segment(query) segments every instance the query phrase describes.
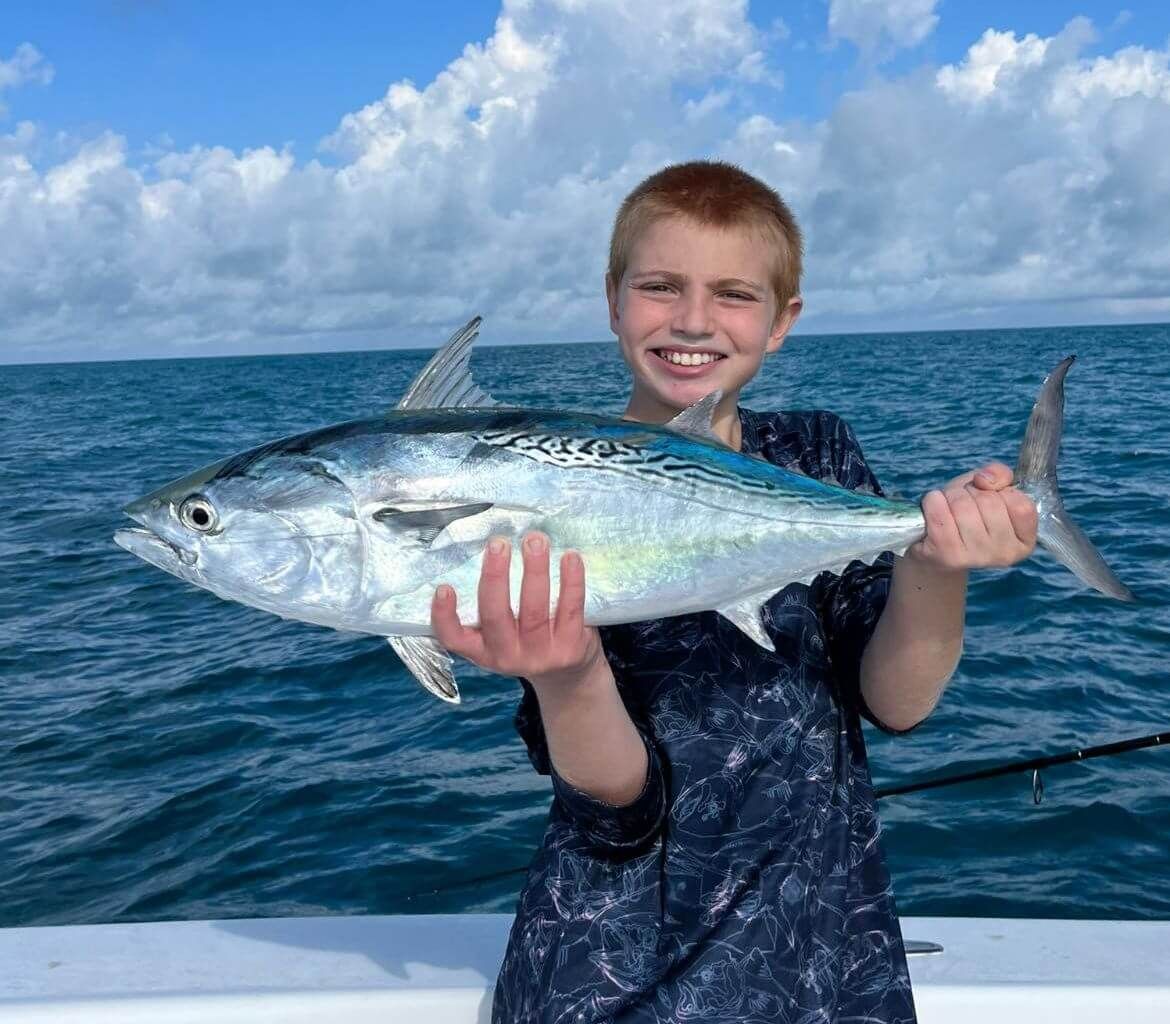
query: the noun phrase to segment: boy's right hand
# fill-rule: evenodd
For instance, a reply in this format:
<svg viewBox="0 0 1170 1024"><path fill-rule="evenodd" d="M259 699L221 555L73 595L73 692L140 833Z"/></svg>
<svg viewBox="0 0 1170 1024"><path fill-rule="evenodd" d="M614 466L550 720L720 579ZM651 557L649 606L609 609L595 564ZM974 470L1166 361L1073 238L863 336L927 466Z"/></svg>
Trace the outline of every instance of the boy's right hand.
<svg viewBox="0 0 1170 1024"><path fill-rule="evenodd" d="M455 590L445 583L436 589L431 608L431 621L436 640L447 649L495 673L528 678L538 690L546 686L567 686L610 674L597 629L584 624L585 575L583 561L577 552L565 552L560 562L560 588L555 617L550 617L549 542L544 533L527 533L521 545L524 562L518 617L512 613L510 594L511 544L503 537L492 537L485 550L478 590L479 628L463 626L457 615Z"/></svg>

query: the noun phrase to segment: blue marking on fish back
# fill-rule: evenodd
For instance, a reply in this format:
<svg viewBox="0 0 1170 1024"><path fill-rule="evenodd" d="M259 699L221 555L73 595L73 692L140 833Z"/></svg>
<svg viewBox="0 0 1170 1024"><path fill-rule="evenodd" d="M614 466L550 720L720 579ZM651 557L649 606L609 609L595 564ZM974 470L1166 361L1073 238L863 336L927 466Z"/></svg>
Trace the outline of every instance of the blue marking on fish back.
<svg viewBox="0 0 1170 1024"><path fill-rule="evenodd" d="M831 501L854 506L887 507L891 504L886 498L856 492L797 473L705 440L679 433L661 425L640 423L598 414L495 406L491 408L395 410L381 416L344 422L269 442L230 458L216 474L217 479L246 474L256 463L271 455L309 454L361 436L468 434L480 441L527 456L564 465L627 466L646 476L659 476L666 481L680 476L755 492L770 492L799 498L819 504Z"/></svg>

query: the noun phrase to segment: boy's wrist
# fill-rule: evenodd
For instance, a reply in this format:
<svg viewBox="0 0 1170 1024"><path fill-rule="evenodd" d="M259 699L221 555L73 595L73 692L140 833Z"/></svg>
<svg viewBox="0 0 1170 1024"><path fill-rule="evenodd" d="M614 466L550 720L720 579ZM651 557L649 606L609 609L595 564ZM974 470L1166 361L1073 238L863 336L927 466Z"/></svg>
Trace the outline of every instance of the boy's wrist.
<svg viewBox="0 0 1170 1024"><path fill-rule="evenodd" d="M969 577L969 570L965 568L952 568L941 565L924 557L909 552L903 556L895 556L894 565L894 579L913 585L916 590L966 588Z"/></svg>
<svg viewBox="0 0 1170 1024"><path fill-rule="evenodd" d="M582 666L572 669L563 669L549 674L529 676L529 681L535 690L542 708L553 703L557 704L589 698L595 695L608 695L615 686L615 679L609 663L599 645L596 654Z"/></svg>

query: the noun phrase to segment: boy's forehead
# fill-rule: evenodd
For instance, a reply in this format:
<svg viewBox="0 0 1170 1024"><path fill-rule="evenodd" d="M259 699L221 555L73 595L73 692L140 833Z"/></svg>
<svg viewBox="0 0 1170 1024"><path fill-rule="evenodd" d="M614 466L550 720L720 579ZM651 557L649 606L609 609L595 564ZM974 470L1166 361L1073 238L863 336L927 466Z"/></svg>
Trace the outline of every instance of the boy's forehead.
<svg viewBox="0 0 1170 1024"><path fill-rule="evenodd" d="M638 237L633 244L627 271L630 275L654 270L672 270L722 274L766 280L770 274L773 262L771 248L762 231L748 226L733 225L726 227L706 225L678 215L655 219Z"/></svg>

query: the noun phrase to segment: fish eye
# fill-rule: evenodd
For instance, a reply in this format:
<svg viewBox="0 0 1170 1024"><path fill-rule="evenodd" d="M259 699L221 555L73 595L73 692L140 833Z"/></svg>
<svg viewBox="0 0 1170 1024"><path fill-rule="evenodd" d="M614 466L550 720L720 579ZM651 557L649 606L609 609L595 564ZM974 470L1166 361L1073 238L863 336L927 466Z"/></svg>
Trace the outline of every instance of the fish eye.
<svg viewBox="0 0 1170 1024"><path fill-rule="evenodd" d="M216 527L218 520L218 515L213 505L204 496L196 494L185 499L180 506L178 512L179 519L186 526L201 533L209 533Z"/></svg>

